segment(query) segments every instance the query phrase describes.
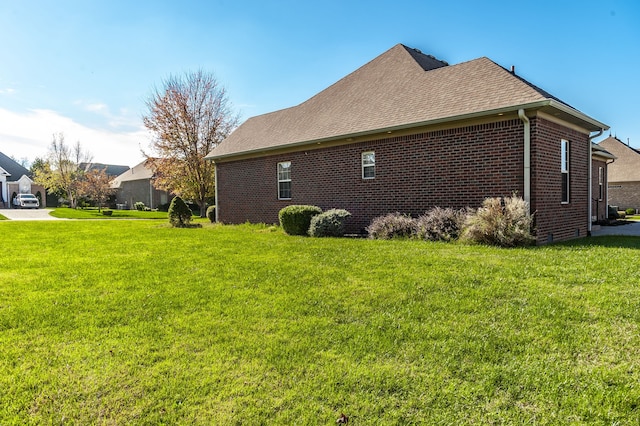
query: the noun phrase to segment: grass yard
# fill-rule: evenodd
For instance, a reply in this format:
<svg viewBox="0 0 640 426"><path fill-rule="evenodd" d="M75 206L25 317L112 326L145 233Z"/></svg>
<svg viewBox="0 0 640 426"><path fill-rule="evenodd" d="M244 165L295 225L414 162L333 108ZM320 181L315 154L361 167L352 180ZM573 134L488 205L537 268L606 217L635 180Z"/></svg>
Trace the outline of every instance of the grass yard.
<svg viewBox="0 0 640 426"><path fill-rule="evenodd" d="M58 218L75 219L167 219L167 212L151 211L125 210L111 210L112 214L109 216L104 215L102 211L98 211L98 208L75 209L62 207L64 208L54 208L50 215Z"/></svg>
<svg viewBox="0 0 640 426"><path fill-rule="evenodd" d="M0 424L102 424L333 425L342 412L349 417L349 425L434 424L638 425L640 421L640 238L602 237L545 247L508 249L413 241L376 241L361 239L316 239L286 236L277 228L252 225L173 229L160 221L116 221L4 222L0 224L0 397Z"/></svg>

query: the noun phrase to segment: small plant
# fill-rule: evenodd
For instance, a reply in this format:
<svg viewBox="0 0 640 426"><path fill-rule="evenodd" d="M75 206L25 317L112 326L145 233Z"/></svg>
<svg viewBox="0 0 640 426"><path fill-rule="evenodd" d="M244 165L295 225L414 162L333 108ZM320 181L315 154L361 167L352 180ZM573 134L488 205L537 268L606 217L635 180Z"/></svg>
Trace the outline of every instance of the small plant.
<svg viewBox="0 0 640 426"><path fill-rule="evenodd" d="M376 239L410 238L415 232L416 221L409 216L396 212L374 218L371 223L366 229L370 239Z"/></svg>
<svg viewBox="0 0 640 426"><path fill-rule="evenodd" d="M636 213L636 209L632 208L627 208L625 211L626 215L635 215Z"/></svg>
<svg viewBox="0 0 640 426"><path fill-rule="evenodd" d="M461 236L465 240L478 243L507 247L526 246L535 242L535 238L532 234L533 215L529 214L529 205L521 197L515 196L502 198L498 197L485 199L481 207L474 213L468 215Z"/></svg>
<svg viewBox="0 0 640 426"><path fill-rule="evenodd" d="M452 241L458 238L465 221L467 213L466 210L457 210L450 208L446 208L434 207L421 216L416 219L415 224L415 230L417 238L434 241Z"/></svg>
<svg viewBox="0 0 640 426"><path fill-rule="evenodd" d="M286 207L285 207L279 211L279 217L280 225L287 234L292 235L306 235L309 228L312 217L323 212L319 207L307 205L291 205Z"/></svg>
<svg viewBox="0 0 640 426"><path fill-rule="evenodd" d="M144 211L146 206L145 205L143 202L139 201L134 204L135 209L139 211Z"/></svg>
<svg viewBox="0 0 640 426"><path fill-rule="evenodd" d="M215 223L216 219L216 207L214 206L209 206L206 211L206 215L208 219L209 219L211 223Z"/></svg>
<svg viewBox="0 0 640 426"><path fill-rule="evenodd" d="M168 215L170 222L173 227L188 227L191 219L192 212L180 196L176 196L172 201L169 208Z"/></svg>
<svg viewBox="0 0 640 426"><path fill-rule="evenodd" d="M313 216L311 220L308 232L309 235L315 237L340 237L344 236L346 219L351 215L347 210L341 209L332 209L323 213Z"/></svg>

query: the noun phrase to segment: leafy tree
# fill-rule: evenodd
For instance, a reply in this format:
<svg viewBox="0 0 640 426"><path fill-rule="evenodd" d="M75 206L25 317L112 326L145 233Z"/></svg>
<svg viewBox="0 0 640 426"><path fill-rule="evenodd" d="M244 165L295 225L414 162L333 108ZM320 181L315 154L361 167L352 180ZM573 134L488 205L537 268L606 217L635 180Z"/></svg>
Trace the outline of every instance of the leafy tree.
<svg viewBox="0 0 640 426"><path fill-rule="evenodd" d="M91 159L91 155L83 151L78 141L73 147L69 147L65 142L63 133L53 134L53 140L50 146L47 159L36 167L34 179L37 183L41 184L49 191L54 193L61 194L69 201L71 207L75 209L80 185L84 173L80 166L81 163L88 163Z"/></svg>
<svg viewBox="0 0 640 426"><path fill-rule="evenodd" d="M163 82L163 89L155 89L146 102L148 110L143 119L145 126L155 135L151 144L152 155L146 155L155 174L154 182L157 187L179 195L184 199L194 200L199 205L201 218L206 216L206 199L213 197L215 192L215 175L214 164L204 158L210 151L229 135L238 124L239 118L233 111L225 89L221 87L214 75L200 70L180 77L171 76Z"/></svg>
<svg viewBox="0 0 640 426"><path fill-rule="evenodd" d="M106 173L106 169L94 169L85 173L82 179L79 183L79 195L86 197L94 201L98 206L98 211L100 211L103 205L105 205L109 198L115 191L110 184L110 179Z"/></svg>

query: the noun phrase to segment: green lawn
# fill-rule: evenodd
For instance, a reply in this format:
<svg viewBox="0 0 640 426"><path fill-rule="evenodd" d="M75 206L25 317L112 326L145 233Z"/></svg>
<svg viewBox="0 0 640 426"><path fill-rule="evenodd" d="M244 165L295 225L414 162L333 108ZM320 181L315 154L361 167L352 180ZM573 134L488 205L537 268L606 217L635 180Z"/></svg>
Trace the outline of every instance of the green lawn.
<svg viewBox="0 0 640 426"><path fill-rule="evenodd" d="M172 229L162 221L122 221L0 222L0 372L0 424L100 424L333 425L343 411L354 425L438 424L637 425L640 421L640 239L631 237L598 237L561 245L522 249L507 249L412 241L376 241L361 239L316 239L286 236L277 228L251 225Z"/></svg>
<svg viewBox="0 0 640 426"><path fill-rule="evenodd" d="M49 215L59 218L76 219L120 219L124 218L131 219L167 219L167 212L151 211L125 210L111 210L113 213L109 216L104 215L102 210L100 211L96 208L79 209L63 208L55 208Z"/></svg>

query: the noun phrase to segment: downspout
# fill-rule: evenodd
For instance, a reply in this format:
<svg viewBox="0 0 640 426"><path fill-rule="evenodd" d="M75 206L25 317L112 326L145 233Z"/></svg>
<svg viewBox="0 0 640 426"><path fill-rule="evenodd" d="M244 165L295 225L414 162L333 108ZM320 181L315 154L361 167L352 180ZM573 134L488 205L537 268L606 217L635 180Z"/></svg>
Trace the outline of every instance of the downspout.
<svg viewBox="0 0 640 426"><path fill-rule="evenodd" d="M591 147L593 139L602 135L604 129L600 129L595 135L589 136L588 141L588 151L589 149L588 156L588 201L589 205L588 210L588 230L587 235L591 237L592 229L592 211L593 213L592 186L593 173L592 169L593 167L592 160L592 147ZM605 215L608 215L608 200L606 206L606 211Z"/></svg>
<svg viewBox="0 0 640 426"><path fill-rule="evenodd" d="M530 174L531 167L530 163L531 155L530 121L526 115L524 109L518 109L518 117L523 121L524 125L524 192L523 197L529 207L529 211L531 208L531 172Z"/></svg>

